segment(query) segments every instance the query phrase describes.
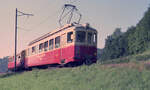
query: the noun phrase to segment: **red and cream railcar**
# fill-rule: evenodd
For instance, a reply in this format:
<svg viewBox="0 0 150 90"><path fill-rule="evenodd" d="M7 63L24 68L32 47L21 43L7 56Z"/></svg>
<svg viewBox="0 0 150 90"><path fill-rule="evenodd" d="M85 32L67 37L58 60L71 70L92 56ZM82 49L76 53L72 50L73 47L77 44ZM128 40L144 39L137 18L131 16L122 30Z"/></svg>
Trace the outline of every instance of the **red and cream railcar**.
<svg viewBox="0 0 150 90"><path fill-rule="evenodd" d="M21 53L17 54L16 59L16 66L19 70L20 67L20 69L24 68L24 64L25 56L25 51L21 51ZM15 65L15 61L14 56L10 56L9 58L8 56L8 69L14 69Z"/></svg>
<svg viewBox="0 0 150 90"><path fill-rule="evenodd" d="M78 24L69 24L60 29L54 31L46 34L41 37L38 38L29 43L28 48L23 52L25 52L24 56L20 56L24 59L20 59L22 60L20 61L24 63L20 65L24 65L25 68L40 66L54 64L60 64L77 63L95 63L97 59L97 31L93 28L89 26L89 24L82 25Z"/></svg>

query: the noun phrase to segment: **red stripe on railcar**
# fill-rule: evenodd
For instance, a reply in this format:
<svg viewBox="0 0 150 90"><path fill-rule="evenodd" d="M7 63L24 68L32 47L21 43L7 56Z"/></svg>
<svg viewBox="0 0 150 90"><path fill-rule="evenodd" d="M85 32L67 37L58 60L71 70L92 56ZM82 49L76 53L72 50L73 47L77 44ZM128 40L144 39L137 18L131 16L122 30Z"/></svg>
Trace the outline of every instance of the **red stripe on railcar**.
<svg viewBox="0 0 150 90"><path fill-rule="evenodd" d="M82 46L77 46L73 45L68 47L62 48L58 48L60 49L55 50L40 54L32 56L26 58L25 63L25 67L39 66L41 65L56 64L62 64L61 60L64 60L64 63L75 62L79 61L83 61L86 56L91 56L91 60L94 62L96 62L97 54L97 49L96 47Z"/></svg>
<svg viewBox="0 0 150 90"><path fill-rule="evenodd" d="M15 65L15 62L13 60L12 62L8 62L8 69L14 69ZM21 66L20 61L17 61L16 63L16 67L20 67Z"/></svg>
<svg viewBox="0 0 150 90"><path fill-rule="evenodd" d="M41 65L56 64L61 64L61 60L64 60L65 58L65 63L67 63L73 61L72 58L73 60L74 54L74 46L68 46L70 47L55 49L57 50L49 51L44 53L31 56L27 57L25 61L25 67L40 66Z"/></svg>

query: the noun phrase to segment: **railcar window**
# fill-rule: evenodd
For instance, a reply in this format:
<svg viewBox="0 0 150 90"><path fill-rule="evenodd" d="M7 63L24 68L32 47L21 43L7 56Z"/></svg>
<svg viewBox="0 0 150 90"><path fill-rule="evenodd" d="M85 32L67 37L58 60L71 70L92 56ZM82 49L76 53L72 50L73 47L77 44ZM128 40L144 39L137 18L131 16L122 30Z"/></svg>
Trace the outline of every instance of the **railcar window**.
<svg viewBox="0 0 150 90"><path fill-rule="evenodd" d="M53 39L49 40L49 50L52 50L53 48Z"/></svg>
<svg viewBox="0 0 150 90"><path fill-rule="evenodd" d="M59 48L60 46L60 36L59 36L55 38L55 48Z"/></svg>
<svg viewBox="0 0 150 90"><path fill-rule="evenodd" d="M92 32L88 32L88 43L91 44L92 42Z"/></svg>
<svg viewBox="0 0 150 90"><path fill-rule="evenodd" d="M42 42L39 46L39 51L40 53L43 49L43 44Z"/></svg>
<svg viewBox="0 0 150 90"><path fill-rule="evenodd" d="M18 56L18 58L21 58L21 56Z"/></svg>
<svg viewBox="0 0 150 90"><path fill-rule="evenodd" d="M48 41L44 42L44 51L47 51L48 49Z"/></svg>
<svg viewBox="0 0 150 90"><path fill-rule="evenodd" d="M8 62L13 62L13 58L9 58Z"/></svg>
<svg viewBox="0 0 150 90"><path fill-rule="evenodd" d="M73 37L73 32L68 32L67 35L67 43L71 43L73 40L72 35Z"/></svg>
<svg viewBox="0 0 150 90"><path fill-rule="evenodd" d="M21 55L17 56L17 61L20 61L21 60L21 56L19 56Z"/></svg>
<svg viewBox="0 0 150 90"><path fill-rule="evenodd" d="M35 47L36 46L32 47L32 53L35 53L35 49L36 51Z"/></svg>
<svg viewBox="0 0 150 90"><path fill-rule="evenodd" d="M77 31L76 34L76 41L79 42L85 42L86 34L86 32L82 31Z"/></svg>
<svg viewBox="0 0 150 90"><path fill-rule="evenodd" d="M95 32L94 35L93 43L97 43L97 34Z"/></svg>

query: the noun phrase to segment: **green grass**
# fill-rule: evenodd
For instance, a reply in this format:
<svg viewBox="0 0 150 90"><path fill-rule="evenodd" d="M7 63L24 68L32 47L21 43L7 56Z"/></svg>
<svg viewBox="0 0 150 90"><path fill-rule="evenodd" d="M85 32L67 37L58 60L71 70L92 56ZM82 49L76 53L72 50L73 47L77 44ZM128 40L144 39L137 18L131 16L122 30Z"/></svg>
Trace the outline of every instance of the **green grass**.
<svg viewBox="0 0 150 90"><path fill-rule="evenodd" d="M149 49L143 53L139 54L133 55L128 56L115 59L102 61L100 60L98 60L98 63L103 64L113 64L126 63L132 62L145 61L150 61L150 49Z"/></svg>
<svg viewBox="0 0 150 90"><path fill-rule="evenodd" d="M47 70L41 70L35 69L32 71L14 74L1 75L0 78L0 90L150 90L150 69L145 67L149 67L149 66L144 67L142 70L139 70L140 65L137 65L137 67L108 67L104 65L98 64L94 64L90 66L83 66L72 68L50 69L52 70L45 69Z"/></svg>
<svg viewBox="0 0 150 90"><path fill-rule="evenodd" d="M90 66L85 66L85 65L73 68L64 68L52 69L48 70L48 69L43 70L35 69L31 71L13 74L8 74L0 75L0 90L150 90L150 62L149 64L150 58L150 50L149 50L145 52L144 53L125 57L117 59L105 61L104 62L98 61L98 63Z"/></svg>

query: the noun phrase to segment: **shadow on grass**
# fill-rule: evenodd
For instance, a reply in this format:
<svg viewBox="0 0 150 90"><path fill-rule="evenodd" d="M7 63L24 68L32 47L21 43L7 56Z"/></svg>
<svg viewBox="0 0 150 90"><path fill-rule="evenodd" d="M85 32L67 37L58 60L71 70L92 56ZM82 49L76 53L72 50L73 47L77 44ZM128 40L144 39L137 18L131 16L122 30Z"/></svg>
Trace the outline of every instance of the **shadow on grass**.
<svg viewBox="0 0 150 90"><path fill-rule="evenodd" d="M0 78L7 78L8 77L17 75L23 73L25 71L18 71L16 72L9 72L0 74Z"/></svg>

